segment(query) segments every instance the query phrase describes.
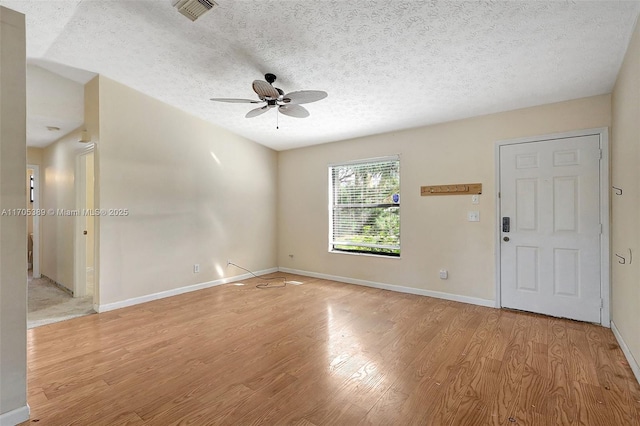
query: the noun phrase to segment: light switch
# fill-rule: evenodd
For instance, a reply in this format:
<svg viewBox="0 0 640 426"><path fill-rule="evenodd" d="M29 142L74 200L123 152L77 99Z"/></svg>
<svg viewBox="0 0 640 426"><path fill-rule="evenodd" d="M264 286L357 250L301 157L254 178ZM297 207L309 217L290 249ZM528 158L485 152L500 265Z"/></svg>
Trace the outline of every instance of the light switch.
<svg viewBox="0 0 640 426"><path fill-rule="evenodd" d="M478 194L474 194L473 196L472 194L472 204L476 204L475 205L479 204L479 196Z"/></svg>
<svg viewBox="0 0 640 426"><path fill-rule="evenodd" d="M469 211L467 215L469 223L470 222L480 222L479 211Z"/></svg>

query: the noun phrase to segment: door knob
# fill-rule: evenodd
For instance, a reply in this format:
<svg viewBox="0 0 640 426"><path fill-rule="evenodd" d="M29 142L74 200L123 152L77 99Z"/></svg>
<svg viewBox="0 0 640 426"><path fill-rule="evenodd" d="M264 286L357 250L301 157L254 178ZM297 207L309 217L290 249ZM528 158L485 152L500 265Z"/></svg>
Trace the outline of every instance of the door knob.
<svg viewBox="0 0 640 426"><path fill-rule="evenodd" d="M507 242L510 240L508 236L504 236L506 237L503 237L503 239L506 243Z"/></svg>
<svg viewBox="0 0 640 426"><path fill-rule="evenodd" d="M88 231L86 230L84 230L83 233L85 235L87 235Z"/></svg>

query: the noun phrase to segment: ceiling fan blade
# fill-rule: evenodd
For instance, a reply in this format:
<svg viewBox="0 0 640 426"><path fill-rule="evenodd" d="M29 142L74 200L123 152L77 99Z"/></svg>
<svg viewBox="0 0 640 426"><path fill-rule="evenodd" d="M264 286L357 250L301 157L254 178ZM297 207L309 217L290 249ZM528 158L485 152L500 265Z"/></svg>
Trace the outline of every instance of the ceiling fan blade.
<svg viewBox="0 0 640 426"><path fill-rule="evenodd" d="M309 90L305 90L303 91L298 91L289 93L284 96L283 102L290 104L301 104L315 102L324 99L329 95L323 91Z"/></svg>
<svg viewBox="0 0 640 426"><path fill-rule="evenodd" d="M259 80L255 80L252 85L253 90L257 93L261 100L267 97L273 99L278 99L279 95L278 91L270 84L265 81Z"/></svg>
<svg viewBox="0 0 640 426"><path fill-rule="evenodd" d="M279 112L285 115L297 118L305 118L310 115L308 110L301 106L297 105L281 105L279 108Z"/></svg>
<svg viewBox="0 0 640 426"><path fill-rule="evenodd" d="M219 102L234 103L261 103L262 101L251 100L247 99L226 98L211 98L210 100Z"/></svg>
<svg viewBox="0 0 640 426"><path fill-rule="evenodd" d="M264 113L269 110L269 106L265 104L265 106L257 108L254 109L248 112L245 116L245 118L252 118L260 115Z"/></svg>

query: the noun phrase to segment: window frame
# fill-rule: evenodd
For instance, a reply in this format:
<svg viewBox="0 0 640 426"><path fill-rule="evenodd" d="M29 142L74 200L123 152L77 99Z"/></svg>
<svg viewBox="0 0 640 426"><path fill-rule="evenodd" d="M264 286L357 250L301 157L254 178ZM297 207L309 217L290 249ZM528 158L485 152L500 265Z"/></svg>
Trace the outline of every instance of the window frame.
<svg viewBox="0 0 640 426"><path fill-rule="evenodd" d="M401 224L401 215L400 211L401 197L401 185L397 193L399 197L398 203L364 204L365 208L379 208L398 207L398 214L399 228L398 233L398 246L383 245L363 243L358 243L358 247L367 247L393 250L397 249L398 253L393 253L378 251L374 251L339 249L334 247L337 245L333 238L334 232L334 221L335 195L333 177L333 170L338 167L350 166L361 164L392 162L398 162L398 181L400 186L400 171L401 167L400 160L400 155L394 155L390 156L370 158L328 164L327 168L328 174L328 219L328 252L332 253L353 255L376 256L393 259L399 259L401 256L401 240L400 236Z"/></svg>

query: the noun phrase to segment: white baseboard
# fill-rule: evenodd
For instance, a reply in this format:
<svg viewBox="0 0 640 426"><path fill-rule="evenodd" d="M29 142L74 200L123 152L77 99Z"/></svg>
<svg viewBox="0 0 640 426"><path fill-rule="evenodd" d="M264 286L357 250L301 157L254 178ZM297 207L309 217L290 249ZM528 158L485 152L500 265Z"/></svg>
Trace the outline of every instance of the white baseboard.
<svg viewBox="0 0 640 426"><path fill-rule="evenodd" d="M495 302L491 300L435 291L362 280L307 271L285 268L272 268L256 272L256 275L262 275L279 271L300 275L330 280L376 288L405 293L420 295L465 303L488 307L495 307ZM94 304L94 310L100 313L135 305L147 302L220 285L247 279L253 277L249 273L241 275L192 285L111 303L103 304Z"/></svg>
<svg viewBox="0 0 640 426"><path fill-rule="evenodd" d="M25 421L29 420L30 416L30 409L28 405L19 408L2 414L0 414L0 426L14 426Z"/></svg>
<svg viewBox="0 0 640 426"><path fill-rule="evenodd" d="M347 283L382 289L398 292L425 296L454 301L488 307L495 308L495 301L491 300L472 297L422 289L401 286L382 283L331 275L320 273L284 268L280 267L278 271L300 275L342 282Z"/></svg>
<svg viewBox="0 0 640 426"><path fill-rule="evenodd" d="M634 357L626 343L622 337L614 322L611 320L611 329L623 352L638 382L640 383L640 366Z"/></svg>
<svg viewBox="0 0 640 426"><path fill-rule="evenodd" d="M100 313L131 306L177 295L229 283L252 278L252 275L247 273L242 275L191 285L170 290L115 302L104 304L94 304L94 310ZM272 268L255 272L258 276L270 273L277 272L279 268Z"/></svg>

